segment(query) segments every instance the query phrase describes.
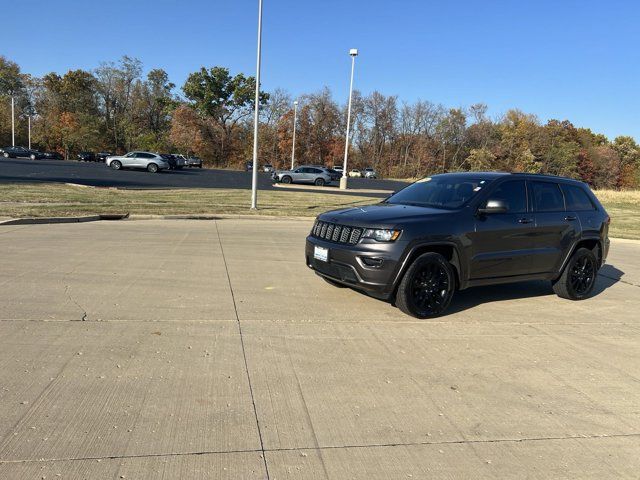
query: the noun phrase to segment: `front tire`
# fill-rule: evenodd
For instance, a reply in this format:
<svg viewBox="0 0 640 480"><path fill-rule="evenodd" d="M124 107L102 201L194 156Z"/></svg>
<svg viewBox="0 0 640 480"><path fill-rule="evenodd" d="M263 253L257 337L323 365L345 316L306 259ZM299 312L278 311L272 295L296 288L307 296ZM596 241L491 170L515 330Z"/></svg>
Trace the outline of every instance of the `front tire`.
<svg viewBox="0 0 640 480"><path fill-rule="evenodd" d="M289 176L285 176L281 178L281 183L286 184L291 184L292 182L292 178Z"/></svg>
<svg viewBox="0 0 640 480"><path fill-rule="evenodd" d="M154 163L150 163L147 167L147 171L151 173L157 173L158 171L158 166Z"/></svg>
<svg viewBox="0 0 640 480"><path fill-rule="evenodd" d="M32 160L36 160L36 155L32 154L31 156L30 154L30 159Z"/></svg>
<svg viewBox="0 0 640 480"><path fill-rule="evenodd" d="M453 267L443 256L437 253L430 252L421 255L412 263L400 282L396 296L396 305L400 310L409 315L420 319L433 318L442 315L448 307L455 291L456 282Z"/></svg>
<svg viewBox="0 0 640 480"><path fill-rule="evenodd" d="M110 167L115 170L120 170L122 167L122 163L119 161L115 160L110 163Z"/></svg>
<svg viewBox="0 0 640 480"><path fill-rule="evenodd" d="M3 154L4 158L10 158L10 156L8 152L4 152Z"/></svg>
<svg viewBox="0 0 640 480"><path fill-rule="evenodd" d="M579 248L571 257L564 269L560 277L552 283L553 290L559 297L572 300L582 300L588 298L594 287L597 275L597 259L594 253L590 250L586 248Z"/></svg>

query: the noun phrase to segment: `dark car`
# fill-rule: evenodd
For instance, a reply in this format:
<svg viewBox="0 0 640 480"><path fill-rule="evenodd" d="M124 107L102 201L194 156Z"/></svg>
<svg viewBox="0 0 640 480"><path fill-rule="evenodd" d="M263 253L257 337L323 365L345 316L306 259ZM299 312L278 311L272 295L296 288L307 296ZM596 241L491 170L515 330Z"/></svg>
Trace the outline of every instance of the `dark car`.
<svg viewBox="0 0 640 480"><path fill-rule="evenodd" d="M39 157L40 152L23 147L19 146L11 146L0 149L0 153L3 157L8 158L31 158L32 155Z"/></svg>
<svg viewBox="0 0 640 480"><path fill-rule="evenodd" d="M108 152L99 152L95 154L96 161L101 162L105 162L107 157L112 155L112 153Z"/></svg>
<svg viewBox="0 0 640 480"><path fill-rule="evenodd" d="M49 151L45 151L40 153L40 157L39 158L51 160L62 160L64 159L63 155L58 152Z"/></svg>
<svg viewBox="0 0 640 480"><path fill-rule="evenodd" d="M577 300L587 298L592 291L599 268L604 264L609 248L608 234L610 217L586 184L566 178L544 175L470 172L435 175L412 184L376 205L331 211L318 216L306 243L306 263L318 274L333 284L350 286L379 298L391 300L405 313L420 318L436 317L446 311L455 291L477 286L532 280L549 280L559 297Z"/></svg>
<svg viewBox="0 0 640 480"><path fill-rule="evenodd" d="M252 160L251 162L247 161L249 162L245 162L245 171L253 171L253 164Z"/></svg>
<svg viewBox="0 0 640 480"><path fill-rule="evenodd" d="M160 154L160 156L166 160L170 165L169 170L179 170L185 167L187 163L184 158L173 154Z"/></svg>
<svg viewBox="0 0 640 480"><path fill-rule="evenodd" d="M81 161L92 162L96 161L96 155L92 152L80 152L77 156L80 162Z"/></svg>

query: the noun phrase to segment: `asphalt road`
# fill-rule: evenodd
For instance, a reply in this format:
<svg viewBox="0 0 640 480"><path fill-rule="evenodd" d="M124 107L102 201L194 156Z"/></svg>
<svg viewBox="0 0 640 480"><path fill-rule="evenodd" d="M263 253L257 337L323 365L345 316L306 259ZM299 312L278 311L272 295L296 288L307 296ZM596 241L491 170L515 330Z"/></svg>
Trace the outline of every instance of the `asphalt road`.
<svg viewBox="0 0 640 480"><path fill-rule="evenodd" d="M449 316L422 322L406 316L388 303L329 285L304 266L304 240L312 221L248 219L210 221L130 221L0 227L0 479L242 479L251 480L524 479L637 479L640 471L640 242L613 240L607 265L601 270L593 298L574 303L554 296L548 281L469 289L455 296Z"/></svg>
<svg viewBox="0 0 640 480"><path fill-rule="evenodd" d="M0 184L23 182L27 183L40 182L53 182L72 183L100 187L110 187L140 189L173 188L217 188L250 189L252 181L250 172L215 169L186 169L153 174L140 170L125 170L115 171L109 168L103 163L49 160L7 159L0 157ZM395 181L360 179L349 179L350 190L374 189L379 190L398 190L407 184ZM259 189L274 189L269 174L260 172L259 177ZM318 191L337 192L337 184ZM371 196L385 196L383 194Z"/></svg>

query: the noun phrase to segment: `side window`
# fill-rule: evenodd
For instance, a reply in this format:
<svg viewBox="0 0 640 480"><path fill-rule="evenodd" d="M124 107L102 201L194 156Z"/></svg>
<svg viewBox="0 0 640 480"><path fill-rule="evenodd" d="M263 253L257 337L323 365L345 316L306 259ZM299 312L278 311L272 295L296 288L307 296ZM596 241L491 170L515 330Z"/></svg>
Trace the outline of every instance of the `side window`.
<svg viewBox="0 0 640 480"><path fill-rule="evenodd" d="M569 210L578 211L594 210L595 208L591 200L585 191L579 187L571 185L562 185L562 189L564 193L568 211Z"/></svg>
<svg viewBox="0 0 640 480"><path fill-rule="evenodd" d="M302 171L306 169L300 168L297 169L293 172L296 173L304 173L304 171Z"/></svg>
<svg viewBox="0 0 640 480"><path fill-rule="evenodd" d="M125 157L126 158L131 158L135 157L136 153L135 155L135 152L130 152L132 153L128 153Z"/></svg>
<svg viewBox="0 0 640 480"><path fill-rule="evenodd" d="M549 182L532 182L532 191L535 211L540 212L557 212L565 210L564 199L562 193L558 184Z"/></svg>
<svg viewBox="0 0 640 480"><path fill-rule="evenodd" d="M322 173L322 170L315 168L309 168L310 172L308 173L318 174Z"/></svg>
<svg viewBox="0 0 640 480"><path fill-rule="evenodd" d="M509 181L502 184L493 191L489 197L492 200L500 200L505 202L509 213L523 213L527 211L527 204L525 182L524 180L522 181Z"/></svg>
<svg viewBox="0 0 640 480"><path fill-rule="evenodd" d="M140 153L136 155L138 156L137 157L143 158L147 159L154 158L154 155L153 155L146 153Z"/></svg>

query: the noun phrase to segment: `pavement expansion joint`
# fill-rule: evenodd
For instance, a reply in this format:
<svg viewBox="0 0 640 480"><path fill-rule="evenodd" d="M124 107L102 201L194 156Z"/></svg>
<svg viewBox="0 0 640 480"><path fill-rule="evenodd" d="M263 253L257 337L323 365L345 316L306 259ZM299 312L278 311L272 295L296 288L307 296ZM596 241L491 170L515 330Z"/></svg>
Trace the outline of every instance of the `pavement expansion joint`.
<svg viewBox="0 0 640 480"><path fill-rule="evenodd" d="M265 454L270 453L310 451L389 448L423 446L470 445L539 442L554 441L596 440L614 438L640 438L640 432L635 432L618 434L593 434L558 436L509 438L466 440L452 440L440 441L379 443L367 444L330 445L314 447L294 447L274 448L197 451L138 454L51 458L4 460L0 459L0 464L19 464L52 462L75 461L113 460L122 460L138 458L159 458L189 456L233 454L260 453L263 459L267 459Z"/></svg>
<svg viewBox="0 0 640 480"><path fill-rule="evenodd" d="M265 452L264 444L256 405L251 378L249 371L241 322L238 314L236 302L227 262L218 226L218 221L215 221L216 232L221 251L221 255L225 269L232 300L239 333L245 368L255 419L260 443L261 455L264 465L267 478L269 480L270 477Z"/></svg>

